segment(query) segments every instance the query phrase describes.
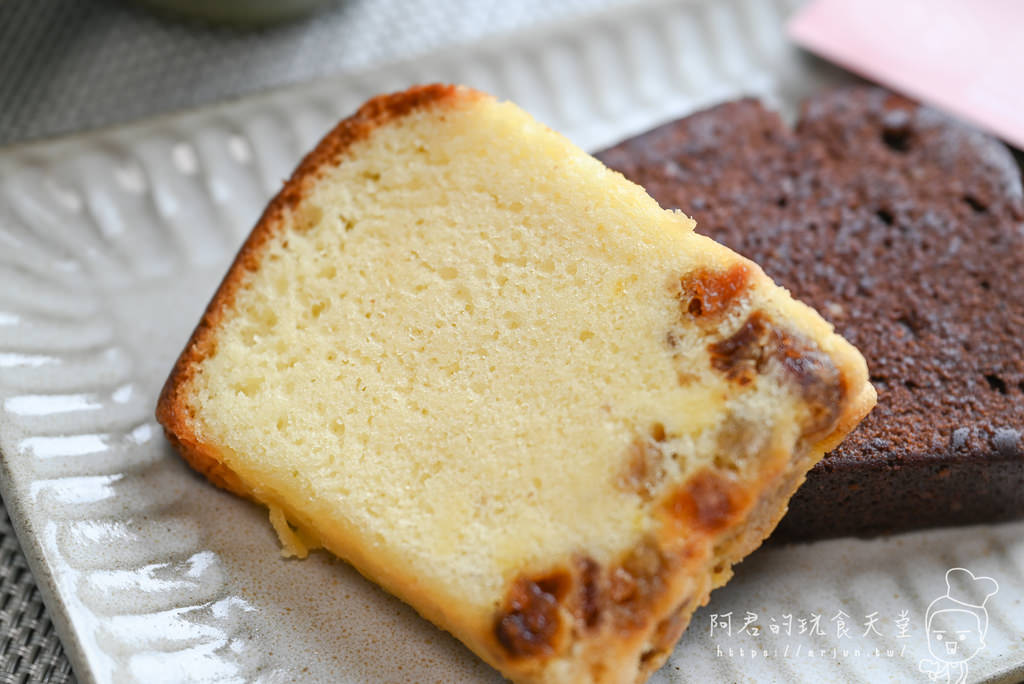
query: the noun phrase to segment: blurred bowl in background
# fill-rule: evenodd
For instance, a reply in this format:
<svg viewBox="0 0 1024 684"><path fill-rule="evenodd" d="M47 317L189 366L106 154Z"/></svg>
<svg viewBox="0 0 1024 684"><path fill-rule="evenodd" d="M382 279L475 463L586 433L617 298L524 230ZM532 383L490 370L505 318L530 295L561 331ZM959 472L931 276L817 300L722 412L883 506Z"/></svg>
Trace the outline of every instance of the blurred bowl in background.
<svg viewBox="0 0 1024 684"><path fill-rule="evenodd" d="M319 6L325 4L325 0L135 0L140 4L174 14L218 23L255 26L270 24L295 18L308 13Z"/></svg>

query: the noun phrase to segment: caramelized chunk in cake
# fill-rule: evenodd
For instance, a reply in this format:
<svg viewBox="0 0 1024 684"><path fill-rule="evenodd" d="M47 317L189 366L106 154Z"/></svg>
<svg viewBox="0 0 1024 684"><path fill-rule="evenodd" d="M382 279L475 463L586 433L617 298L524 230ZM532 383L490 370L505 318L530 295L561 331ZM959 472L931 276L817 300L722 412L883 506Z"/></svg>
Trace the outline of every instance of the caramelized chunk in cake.
<svg viewBox="0 0 1024 684"><path fill-rule="evenodd" d="M758 262L770 276L824 313L867 358L879 396L878 405L860 427L812 469L772 538L799 539L844 535L863 536L930 526L989 522L1024 517L1024 334L1024 191L1019 166L1003 143L934 110L877 87L855 86L817 94L804 103L796 127L787 127L776 112L751 99L725 103L636 136L597 156L645 188L664 206L692 210L699 231Z"/></svg>
<svg viewBox="0 0 1024 684"><path fill-rule="evenodd" d="M817 315L771 282L756 265L695 232L690 218L660 209L648 195L512 105L460 87L428 86L372 100L323 139L271 204L240 253L168 380L157 414L186 459L214 482L266 505L289 553L322 545L410 604L518 682L633 682L662 664L695 609L775 524L807 470L870 409L874 399L862 357Z"/></svg>

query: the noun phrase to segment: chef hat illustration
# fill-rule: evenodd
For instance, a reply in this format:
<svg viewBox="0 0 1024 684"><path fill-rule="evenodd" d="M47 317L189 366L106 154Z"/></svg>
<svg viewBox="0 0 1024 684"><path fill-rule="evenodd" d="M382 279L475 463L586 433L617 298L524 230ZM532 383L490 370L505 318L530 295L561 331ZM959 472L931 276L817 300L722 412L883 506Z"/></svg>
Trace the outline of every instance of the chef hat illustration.
<svg viewBox="0 0 1024 684"><path fill-rule="evenodd" d="M977 577L967 569L957 567L948 570L945 577L946 585L946 594L934 600L928 607L926 613L926 629L930 629L931 621L934 614L940 611L956 609L968 611L978 616L982 636L987 632L988 620L987 611L984 607L989 598L998 592L998 583L991 577Z"/></svg>

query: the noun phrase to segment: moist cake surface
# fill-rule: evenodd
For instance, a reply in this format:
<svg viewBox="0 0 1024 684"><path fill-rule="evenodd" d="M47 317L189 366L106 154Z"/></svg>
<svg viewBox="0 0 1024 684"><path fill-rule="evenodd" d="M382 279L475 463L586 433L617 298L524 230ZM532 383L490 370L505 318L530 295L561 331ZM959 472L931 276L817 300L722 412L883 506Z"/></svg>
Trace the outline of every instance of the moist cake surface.
<svg viewBox="0 0 1024 684"><path fill-rule="evenodd" d="M299 555L322 544L401 597L516 681L635 681L661 664L698 604L772 528L806 470L871 408L874 397L862 358L816 314L772 283L756 265L693 231L690 218L660 209L649 196L511 105L467 89L431 86L373 100L329 135L302 164L251 235L180 358L160 400L158 416L187 459L215 482L265 504L288 552Z"/></svg>
<svg viewBox="0 0 1024 684"><path fill-rule="evenodd" d="M637 137L598 156L643 186L665 206L691 209L701 231L759 262L771 276L814 306L865 353L879 394L879 405L851 435L812 470L775 535L791 539L848 534L867 534L932 525L975 523L1024 516L1024 227L1020 172L1008 151L997 141L922 106L876 88L855 87L809 99L794 130L787 129L776 114L749 100L724 104Z"/></svg>

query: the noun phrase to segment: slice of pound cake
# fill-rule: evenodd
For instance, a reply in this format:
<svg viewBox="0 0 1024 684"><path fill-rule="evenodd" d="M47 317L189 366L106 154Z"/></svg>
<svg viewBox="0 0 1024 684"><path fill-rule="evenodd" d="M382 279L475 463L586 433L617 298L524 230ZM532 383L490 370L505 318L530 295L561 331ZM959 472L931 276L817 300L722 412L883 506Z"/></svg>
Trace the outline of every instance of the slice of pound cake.
<svg viewBox="0 0 1024 684"><path fill-rule="evenodd" d="M447 630L516 682L641 681L664 661L697 606L773 528L808 469L861 419L875 402L862 357L819 316L770 281L757 265L697 233L685 215L662 210L646 193L513 106L463 87L428 86L374 99L332 131L301 164L250 235L179 359L159 399L158 418L190 464L217 484L266 505L287 552L300 556L323 545Z"/></svg>

